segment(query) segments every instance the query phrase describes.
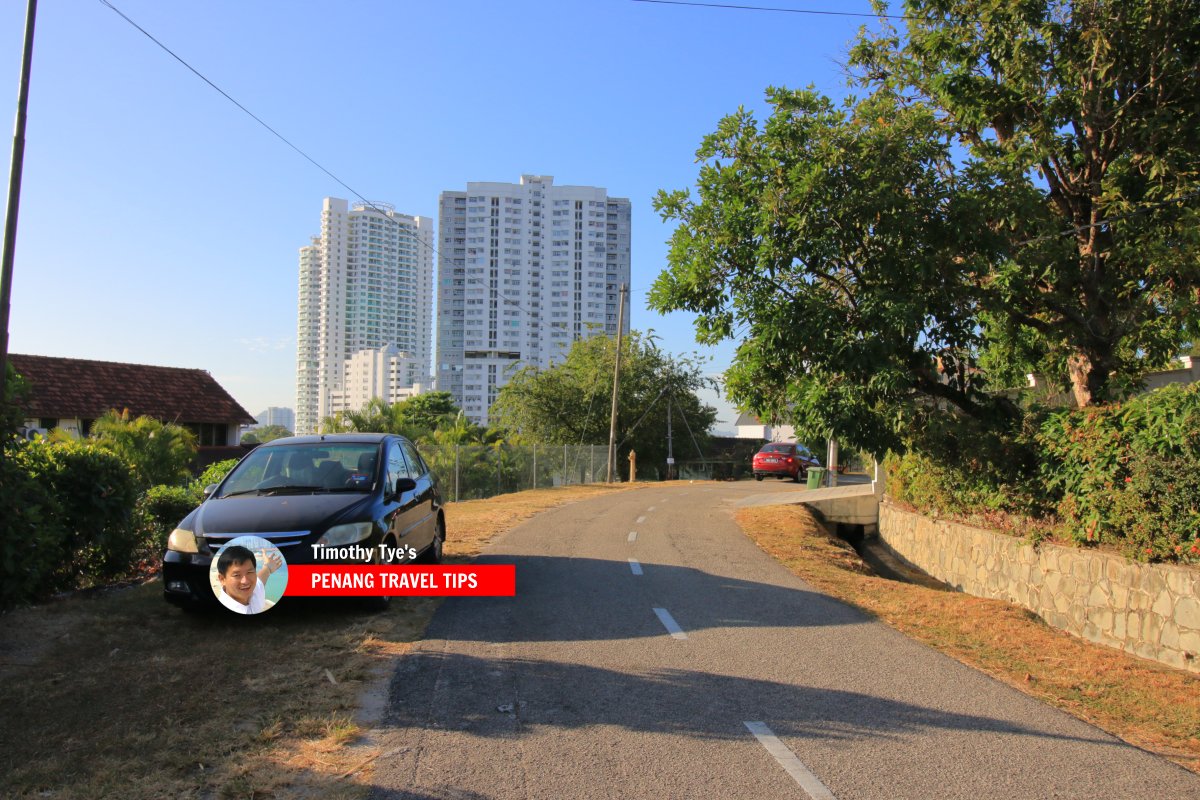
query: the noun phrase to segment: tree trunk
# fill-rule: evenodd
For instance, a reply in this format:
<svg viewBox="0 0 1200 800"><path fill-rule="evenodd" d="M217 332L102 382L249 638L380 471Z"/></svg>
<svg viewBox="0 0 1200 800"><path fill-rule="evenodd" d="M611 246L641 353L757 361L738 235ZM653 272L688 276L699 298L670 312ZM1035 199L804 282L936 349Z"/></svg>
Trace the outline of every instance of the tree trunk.
<svg viewBox="0 0 1200 800"><path fill-rule="evenodd" d="M1088 355L1077 352L1069 357L1067 365L1074 399L1078 407L1083 408L1091 405L1093 399L1089 377L1092 367L1092 362Z"/></svg>

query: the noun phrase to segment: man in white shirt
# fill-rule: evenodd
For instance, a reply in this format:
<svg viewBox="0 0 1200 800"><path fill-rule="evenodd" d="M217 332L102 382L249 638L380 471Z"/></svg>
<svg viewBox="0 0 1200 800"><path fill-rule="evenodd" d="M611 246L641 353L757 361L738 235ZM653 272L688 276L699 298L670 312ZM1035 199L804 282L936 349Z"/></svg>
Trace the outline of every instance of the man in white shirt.
<svg viewBox="0 0 1200 800"><path fill-rule="evenodd" d="M268 577L282 565L279 555L272 554L262 568L256 570L256 560L252 551L240 545L232 545L223 549L218 559L218 579L222 589L218 596L219 601L227 608L239 614L257 614L268 608L265 596L265 583Z"/></svg>

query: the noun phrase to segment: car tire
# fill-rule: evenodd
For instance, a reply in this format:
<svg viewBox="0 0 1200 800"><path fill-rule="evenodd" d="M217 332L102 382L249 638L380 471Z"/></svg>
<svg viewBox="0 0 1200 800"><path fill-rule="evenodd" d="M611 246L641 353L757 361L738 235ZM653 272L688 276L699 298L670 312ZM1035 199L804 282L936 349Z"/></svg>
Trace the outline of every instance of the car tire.
<svg viewBox="0 0 1200 800"><path fill-rule="evenodd" d="M391 607L391 595L381 595L362 598L362 604L364 608L373 613L380 613L386 611ZM380 549L376 548L376 557L371 563L376 566L386 566L392 562L383 562L379 557ZM381 542L389 547L396 547L395 541L389 538Z"/></svg>
<svg viewBox="0 0 1200 800"><path fill-rule="evenodd" d="M755 474L754 476L755 480L760 482L762 481L764 476L760 474Z"/></svg>
<svg viewBox="0 0 1200 800"><path fill-rule="evenodd" d="M422 564L433 565L441 564L444 556L445 530L444 521L439 515L436 525L435 533L433 541L422 556L420 560Z"/></svg>
<svg viewBox="0 0 1200 800"><path fill-rule="evenodd" d="M796 483L802 483L806 478L802 470L798 470L793 477L793 481Z"/></svg>

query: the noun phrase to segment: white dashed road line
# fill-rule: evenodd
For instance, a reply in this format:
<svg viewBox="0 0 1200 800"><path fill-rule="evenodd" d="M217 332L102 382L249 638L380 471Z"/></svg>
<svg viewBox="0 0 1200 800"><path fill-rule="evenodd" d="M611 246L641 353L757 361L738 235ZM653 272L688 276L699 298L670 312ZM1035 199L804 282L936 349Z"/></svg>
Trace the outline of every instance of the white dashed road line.
<svg viewBox="0 0 1200 800"><path fill-rule="evenodd" d="M637 531L630 531L627 538L628 542L632 542L636 541L637 537Z"/></svg>
<svg viewBox="0 0 1200 800"><path fill-rule="evenodd" d="M653 608L654 613L656 614L661 622L673 638L682 640L687 638L687 636L666 609L660 608Z"/></svg>
<svg viewBox="0 0 1200 800"><path fill-rule="evenodd" d="M643 515L644 516L640 516L636 519L636 523L642 523L645 521L646 517Z"/></svg>
<svg viewBox="0 0 1200 800"><path fill-rule="evenodd" d="M638 560L629 557L628 561L633 575L643 575L643 569Z"/></svg>
<svg viewBox="0 0 1200 800"><path fill-rule="evenodd" d="M650 506L649 508L648 506L647 512L652 512L657 508L654 506Z"/></svg>
<svg viewBox="0 0 1200 800"><path fill-rule="evenodd" d="M763 722L747 721L744 725L797 783L812 800L837 800L830 791Z"/></svg>

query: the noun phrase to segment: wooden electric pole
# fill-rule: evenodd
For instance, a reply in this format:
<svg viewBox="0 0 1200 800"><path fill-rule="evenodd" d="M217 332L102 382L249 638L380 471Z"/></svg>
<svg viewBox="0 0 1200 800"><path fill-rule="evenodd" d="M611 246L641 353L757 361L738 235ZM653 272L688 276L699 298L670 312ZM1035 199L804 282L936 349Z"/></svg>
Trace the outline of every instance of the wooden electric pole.
<svg viewBox="0 0 1200 800"><path fill-rule="evenodd" d="M9 326L11 290L24 151L26 122L37 0L28 1L17 111L15 124L3 244L2 259L0 266L0 407L6 405L7 393L8 330Z"/></svg>
<svg viewBox="0 0 1200 800"><path fill-rule="evenodd" d="M610 420L610 429L607 471L607 482L612 483L617 474L616 435L620 370L624 312L627 287L623 282L619 290L618 320Z"/></svg>

